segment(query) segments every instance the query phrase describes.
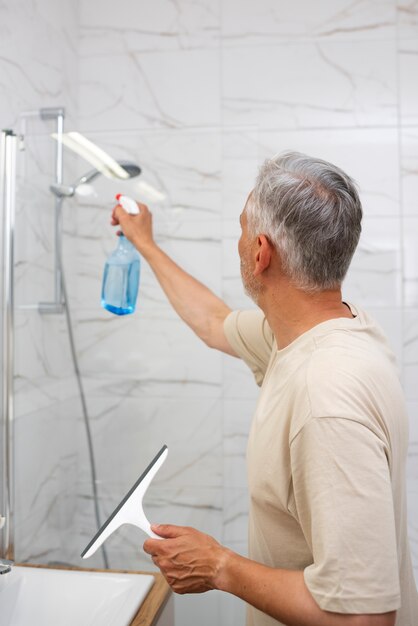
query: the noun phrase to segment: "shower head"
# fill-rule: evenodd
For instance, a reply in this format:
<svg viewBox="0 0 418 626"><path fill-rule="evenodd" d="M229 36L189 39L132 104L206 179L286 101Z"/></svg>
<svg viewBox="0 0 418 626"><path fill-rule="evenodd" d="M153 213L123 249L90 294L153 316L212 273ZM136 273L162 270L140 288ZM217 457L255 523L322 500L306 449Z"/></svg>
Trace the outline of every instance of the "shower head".
<svg viewBox="0 0 418 626"><path fill-rule="evenodd" d="M67 197L73 197L76 191L79 186L88 184L98 176L102 174L98 169L93 169L88 172L79 178L70 186L55 184L50 185L50 189L54 195L60 198ZM128 175L122 179L125 180L138 176L141 172L141 168L134 163L125 161L116 161L123 169L126 173Z"/></svg>
<svg viewBox="0 0 418 626"><path fill-rule="evenodd" d="M117 163L124 169L128 176L127 175L126 179L131 178L138 176L141 172L140 167L134 163L130 162L122 161L117 161ZM75 188L82 184L88 184L98 176L102 173L98 169L93 169L87 173L79 178L73 185L74 189Z"/></svg>

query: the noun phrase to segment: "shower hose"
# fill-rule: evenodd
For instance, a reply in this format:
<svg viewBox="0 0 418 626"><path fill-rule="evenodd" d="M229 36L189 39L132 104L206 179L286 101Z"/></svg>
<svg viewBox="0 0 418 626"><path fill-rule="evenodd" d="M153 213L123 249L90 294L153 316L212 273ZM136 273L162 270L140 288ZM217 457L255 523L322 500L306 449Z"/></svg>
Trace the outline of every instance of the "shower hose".
<svg viewBox="0 0 418 626"><path fill-rule="evenodd" d="M88 447L88 451L91 474L91 479L94 507L97 529L101 528L99 501L97 482L97 476L94 449L89 417L85 395L75 347L74 335L73 330L64 268L61 251L58 251L58 258L61 280L63 298L71 352L81 403ZM105 569L109 569L109 563L105 545L101 546L104 565Z"/></svg>

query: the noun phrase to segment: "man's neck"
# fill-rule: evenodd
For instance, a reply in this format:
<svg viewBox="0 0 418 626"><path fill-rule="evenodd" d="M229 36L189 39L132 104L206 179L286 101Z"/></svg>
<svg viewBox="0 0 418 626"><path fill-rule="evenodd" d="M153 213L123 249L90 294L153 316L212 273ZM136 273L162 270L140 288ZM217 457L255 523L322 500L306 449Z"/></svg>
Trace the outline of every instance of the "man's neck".
<svg viewBox="0 0 418 626"><path fill-rule="evenodd" d="M352 318L353 316L348 306L343 303L340 289L310 294L301 291L286 283L273 292L266 291L260 299L259 305L264 312L274 335L279 349L283 349L308 330L325 321L338 318Z"/></svg>

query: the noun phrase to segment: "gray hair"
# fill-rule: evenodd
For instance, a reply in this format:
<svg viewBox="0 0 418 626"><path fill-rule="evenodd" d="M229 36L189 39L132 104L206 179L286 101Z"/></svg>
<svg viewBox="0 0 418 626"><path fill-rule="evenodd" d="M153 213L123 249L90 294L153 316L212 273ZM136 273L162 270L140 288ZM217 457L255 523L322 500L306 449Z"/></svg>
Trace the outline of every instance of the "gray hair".
<svg viewBox="0 0 418 626"><path fill-rule="evenodd" d="M339 288L346 274L361 233L362 209L355 182L339 168L328 162L296 152L287 152L266 160L260 169L255 186L246 208L249 232L253 236L264 234L275 246L280 256L285 271L294 284L300 289L309 292Z"/></svg>

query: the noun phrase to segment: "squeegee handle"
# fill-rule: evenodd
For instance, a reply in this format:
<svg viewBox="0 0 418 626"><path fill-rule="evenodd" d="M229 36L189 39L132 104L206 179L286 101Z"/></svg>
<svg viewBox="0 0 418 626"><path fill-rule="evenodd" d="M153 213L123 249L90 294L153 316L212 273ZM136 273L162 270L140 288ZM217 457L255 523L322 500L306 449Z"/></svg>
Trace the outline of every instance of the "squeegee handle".
<svg viewBox="0 0 418 626"><path fill-rule="evenodd" d="M164 538L156 534L151 530L147 531L146 531L149 537L155 539L163 540Z"/></svg>

